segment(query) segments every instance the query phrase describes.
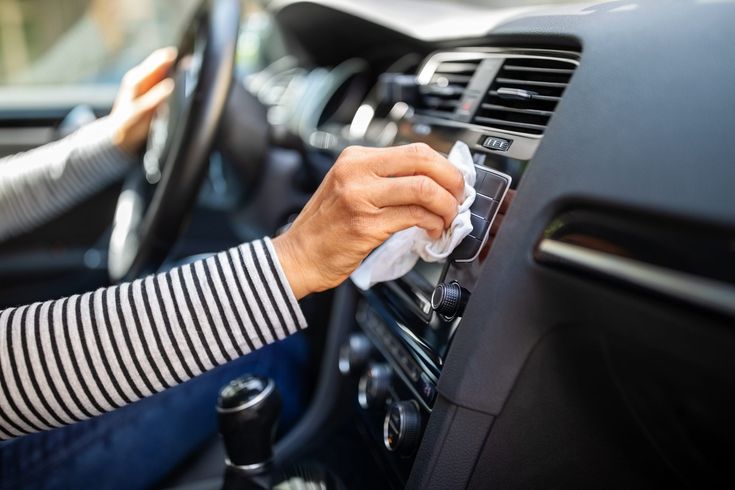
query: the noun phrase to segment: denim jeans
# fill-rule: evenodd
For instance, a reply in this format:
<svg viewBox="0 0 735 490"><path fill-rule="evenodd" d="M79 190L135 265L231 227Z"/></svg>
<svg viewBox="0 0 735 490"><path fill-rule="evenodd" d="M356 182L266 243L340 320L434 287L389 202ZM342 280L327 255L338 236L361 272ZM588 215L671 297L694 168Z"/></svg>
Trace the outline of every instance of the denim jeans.
<svg viewBox="0 0 735 490"><path fill-rule="evenodd" d="M76 424L51 431L34 434L0 444L0 489L78 489L104 490L148 488L162 478L187 456L216 432L215 403L219 389L230 380L244 373L265 375L274 378L283 400L281 428L292 425L301 413L306 397L303 375L308 357L308 346L302 333L266 347L180 385L107 414Z"/></svg>

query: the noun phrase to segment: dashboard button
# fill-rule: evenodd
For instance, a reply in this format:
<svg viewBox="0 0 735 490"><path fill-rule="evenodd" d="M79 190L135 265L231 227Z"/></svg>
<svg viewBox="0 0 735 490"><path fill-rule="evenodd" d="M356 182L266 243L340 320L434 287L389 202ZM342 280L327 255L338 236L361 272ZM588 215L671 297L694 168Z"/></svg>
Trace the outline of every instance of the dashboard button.
<svg viewBox="0 0 735 490"><path fill-rule="evenodd" d="M485 171L485 175L481 183L475 186L478 193L497 201L500 200L509 183L508 180L494 173Z"/></svg>
<svg viewBox="0 0 735 490"><path fill-rule="evenodd" d="M491 216L495 206L497 202L483 195L477 194L475 200L470 208L471 212L476 215L485 218Z"/></svg>
<svg viewBox="0 0 735 490"><path fill-rule="evenodd" d="M472 236L467 236L455 249L451 255L451 259L457 261L466 261L471 259L478 254L482 246L482 240L477 239Z"/></svg>
<svg viewBox="0 0 735 490"><path fill-rule="evenodd" d="M500 151L507 151L510 147L512 140L503 139L503 138L492 137L488 136L481 143L483 147L493 150Z"/></svg>
<svg viewBox="0 0 735 490"><path fill-rule="evenodd" d="M488 173L487 171L480 168L476 165L476 178L474 186L476 190L480 191L479 190L483 185L483 184L485 177Z"/></svg>
<svg viewBox="0 0 735 490"><path fill-rule="evenodd" d="M472 226L472 230L470 233L471 236L481 241L483 240L486 234L489 229L490 224L487 220L480 216L478 216L471 212L470 219Z"/></svg>

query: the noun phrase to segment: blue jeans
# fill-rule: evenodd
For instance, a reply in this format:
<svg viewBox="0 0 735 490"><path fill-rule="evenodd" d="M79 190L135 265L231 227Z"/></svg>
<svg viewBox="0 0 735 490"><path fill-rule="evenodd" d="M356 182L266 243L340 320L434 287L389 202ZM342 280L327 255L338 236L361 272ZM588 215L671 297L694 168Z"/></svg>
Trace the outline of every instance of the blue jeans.
<svg viewBox="0 0 735 490"><path fill-rule="evenodd" d="M306 397L303 375L308 357L308 348L303 334L296 334L171 389L99 417L48 432L38 433L0 444L0 489L88 489L103 490L148 488L167 474L189 454L216 432L215 403L219 389L230 380L244 373L265 375L274 378L283 400L282 428L292 425L301 413Z"/></svg>

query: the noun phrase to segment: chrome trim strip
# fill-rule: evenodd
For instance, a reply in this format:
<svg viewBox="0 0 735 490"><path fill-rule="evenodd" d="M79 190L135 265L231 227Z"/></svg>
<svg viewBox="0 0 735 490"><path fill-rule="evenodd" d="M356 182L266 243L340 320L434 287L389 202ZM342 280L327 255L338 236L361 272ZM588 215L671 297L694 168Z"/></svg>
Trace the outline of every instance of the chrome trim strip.
<svg viewBox="0 0 735 490"><path fill-rule="evenodd" d="M735 316L735 287L723 282L623 257L602 252L552 239L546 238L541 241L537 248L539 252L558 262L613 278L672 297L726 313Z"/></svg>

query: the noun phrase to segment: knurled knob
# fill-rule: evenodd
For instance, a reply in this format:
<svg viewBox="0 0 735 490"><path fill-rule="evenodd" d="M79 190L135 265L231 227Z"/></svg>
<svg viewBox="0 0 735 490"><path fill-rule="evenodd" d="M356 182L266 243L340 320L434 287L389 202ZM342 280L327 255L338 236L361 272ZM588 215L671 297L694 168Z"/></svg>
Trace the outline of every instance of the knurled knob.
<svg viewBox="0 0 735 490"><path fill-rule="evenodd" d="M469 291L461 287L457 281L452 281L448 283L441 283L435 288L431 298L431 308L446 320L452 320L458 316L462 315L470 295Z"/></svg>

